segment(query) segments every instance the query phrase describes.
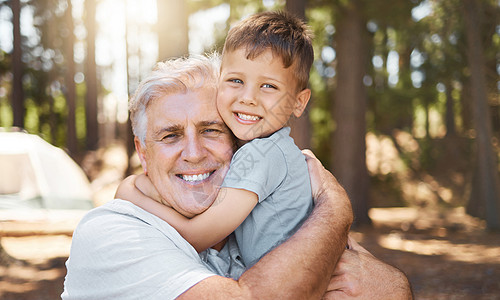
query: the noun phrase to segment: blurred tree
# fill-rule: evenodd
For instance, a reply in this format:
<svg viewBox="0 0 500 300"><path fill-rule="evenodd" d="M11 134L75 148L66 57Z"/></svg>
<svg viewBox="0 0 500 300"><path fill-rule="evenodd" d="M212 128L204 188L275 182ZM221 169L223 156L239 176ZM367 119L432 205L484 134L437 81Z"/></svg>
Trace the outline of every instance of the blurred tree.
<svg viewBox="0 0 500 300"><path fill-rule="evenodd" d="M78 143L76 133L76 122L75 118L76 104L76 87L74 78L75 74L74 49L75 38L74 37L74 24L72 12L73 8L71 0L67 0L67 6L65 14L65 21L67 28L65 32L66 37L65 42L65 62L66 67L65 74L65 78L64 82L66 87L65 92L68 110L67 121L67 141L66 143L69 153L74 157L78 151Z"/></svg>
<svg viewBox="0 0 500 300"><path fill-rule="evenodd" d="M159 44L159 60L161 61L173 57L180 57L188 54L188 10L186 1L178 0L157 0L157 10L158 18L157 28Z"/></svg>
<svg viewBox="0 0 500 300"><path fill-rule="evenodd" d="M500 230L500 191L498 171L498 163L492 147L492 135L491 118L488 104L486 84L484 51L483 49L481 35L482 14L481 9L485 9L478 0L463 0L463 10L465 22L465 30L467 41L467 55L470 72L471 93L472 99L473 121L476 132L475 169L473 184L473 192L467 208L469 213L480 216L485 218L489 229Z"/></svg>
<svg viewBox="0 0 500 300"><path fill-rule="evenodd" d="M309 103L300 118L291 117L291 134L296 144L300 149L311 148L311 127L310 123L309 112L311 106ZM305 14L306 6L306 0L286 0L286 10L307 22Z"/></svg>
<svg viewBox="0 0 500 300"><path fill-rule="evenodd" d="M345 188L352 202L356 225L371 223L368 214L368 187L369 179L366 166L366 146L365 142L367 98L366 88L363 83L363 79L366 73L366 66L368 57L367 46L366 21L363 12L363 3L359 0L354 0L338 6L336 25L336 44L338 64L337 69L337 82L333 100L333 114L336 126L332 141L333 157L333 172L337 177L339 181Z"/></svg>
<svg viewBox="0 0 500 300"><path fill-rule="evenodd" d="M13 126L17 127L24 128L24 116L25 112L23 86L23 78L22 45L20 24L21 4L20 0L12 0L11 2L13 29L13 42L12 65L11 63L13 77L12 82L13 83L12 90L12 104L14 120L13 121Z"/></svg>
<svg viewBox="0 0 500 300"><path fill-rule="evenodd" d="M96 23L95 19L96 13L96 0L85 0L85 25L87 32L86 42L87 44L86 69L85 73L86 83L86 130L87 150L96 150L98 146L99 130L98 126L97 113L98 92L97 75L95 56Z"/></svg>

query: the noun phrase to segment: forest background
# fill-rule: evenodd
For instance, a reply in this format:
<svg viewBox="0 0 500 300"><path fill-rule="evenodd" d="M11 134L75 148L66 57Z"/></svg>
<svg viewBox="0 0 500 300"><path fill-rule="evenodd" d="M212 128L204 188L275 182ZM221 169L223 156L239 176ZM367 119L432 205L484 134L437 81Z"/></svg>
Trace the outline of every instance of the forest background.
<svg viewBox="0 0 500 300"><path fill-rule="evenodd" d="M287 10L305 19L314 33L315 59L311 73L310 84L313 95L304 117L292 121L292 135L300 148L311 148L348 191L356 214L355 229L374 222L373 208L404 207L435 212L441 220L450 213L473 218L483 232L500 230L500 185L499 180L500 124L500 2L496 0L309 0L220 1L216 0L0 0L0 127L10 131L14 127L39 135L49 142L66 150L83 168L91 181L97 181L103 162L102 153L118 145L125 150L125 166L119 178L138 170L127 113L127 100L141 79L150 72L156 62L168 58L220 50L229 27L246 15L265 10ZM406 232L419 229L418 222L404 223L399 228ZM464 220L454 220L452 228Z"/></svg>

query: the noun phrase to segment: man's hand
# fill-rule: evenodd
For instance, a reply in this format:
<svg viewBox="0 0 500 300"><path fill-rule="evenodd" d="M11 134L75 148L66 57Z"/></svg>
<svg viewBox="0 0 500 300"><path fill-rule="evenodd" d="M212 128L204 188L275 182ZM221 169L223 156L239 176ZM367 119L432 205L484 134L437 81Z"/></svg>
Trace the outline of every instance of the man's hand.
<svg viewBox="0 0 500 300"><path fill-rule="evenodd" d="M321 163L310 150L306 149L301 151L305 156L311 182L312 195L316 205L323 203L325 201L330 201L334 200L338 210L334 217L345 218L347 223L351 224L353 220L351 204L344 189L338 182L334 176L327 170L323 166Z"/></svg>
<svg viewBox="0 0 500 300"><path fill-rule="evenodd" d="M399 270L377 259L349 236L349 250L347 248L339 261L331 279L327 292L322 299L368 299L372 300L381 299L413 299L410 285L405 275Z"/></svg>

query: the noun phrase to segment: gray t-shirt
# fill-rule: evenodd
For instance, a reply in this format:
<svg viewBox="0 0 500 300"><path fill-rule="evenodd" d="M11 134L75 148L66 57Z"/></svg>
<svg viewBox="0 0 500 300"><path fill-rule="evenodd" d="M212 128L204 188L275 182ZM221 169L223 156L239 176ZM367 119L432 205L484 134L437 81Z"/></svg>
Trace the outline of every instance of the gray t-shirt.
<svg viewBox="0 0 500 300"><path fill-rule="evenodd" d="M233 156L229 170L222 185L224 187L248 190L258 195L258 203L249 215L234 233L241 252L244 264L249 268L257 262L262 256L287 239L300 227L312 210L313 204L310 180L305 157L289 135L290 127L285 127L268 137L255 139L242 146ZM232 201L242 201L238 199L228 199Z"/></svg>
<svg viewBox="0 0 500 300"><path fill-rule="evenodd" d="M239 260L238 247L231 238L220 253L212 249L199 255L193 247L172 227L168 223L127 201L116 199L92 210L83 217L73 234L70 256L66 263L67 271L62 299L174 299L191 287L202 280L215 275L238 278L245 269Z"/></svg>

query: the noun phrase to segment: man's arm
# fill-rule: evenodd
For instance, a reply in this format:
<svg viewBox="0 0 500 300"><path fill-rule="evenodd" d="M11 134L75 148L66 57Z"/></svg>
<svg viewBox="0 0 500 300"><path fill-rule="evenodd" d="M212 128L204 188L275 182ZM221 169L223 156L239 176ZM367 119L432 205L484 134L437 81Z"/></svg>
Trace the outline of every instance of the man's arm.
<svg viewBox="0 0 500 300"><path fill-rule="evenodd" d="M344 252L336 268L329 285L328 290L323 299L368 299L372 300L383 299L395 299L400 300L413 299L410 283L403 272L379 260L366 250L349 236L349 249Z"/></svg>
<svg viewBox="0 0 500 300"><path fill-rule="evenodd" d="M238 281L218 276L213 276L200 282L181 295L178 299L197 299L201 298L220 299L234 298L283 299L318 299L322 297L326 290L336 264L343 252L347 241L347 234L353 219L351 206L346 193L330 172L326 170L310 151L305 151L311 182L315 207L311 215L297 232L285 242L268 253L256 264L242 275Z"/></svg>

